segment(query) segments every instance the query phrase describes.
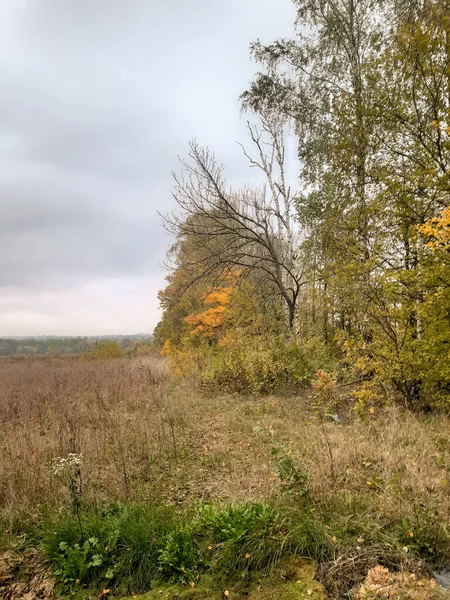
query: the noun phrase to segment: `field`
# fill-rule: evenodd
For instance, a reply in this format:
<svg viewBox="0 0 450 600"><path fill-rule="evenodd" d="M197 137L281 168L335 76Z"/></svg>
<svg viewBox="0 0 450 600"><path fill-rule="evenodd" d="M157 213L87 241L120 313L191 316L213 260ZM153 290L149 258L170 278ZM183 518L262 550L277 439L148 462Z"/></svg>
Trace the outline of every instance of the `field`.
<svg viewBox="0 0 450 600"><path fill-rule="evenodd" d="M112 506L147 507L166 507L176 515L193 514L199 506L214 505L219 512L230 506L276 506L296 524L307 514L323 537L320 547L306 541L300 551L319 562L319 576L330 594L360 583L367 570L380 562L395 568L406 566L418 571L447 566L450 556L450 418L437 414L416 415L400 408L372 409L363 420L343 406L333 415L315 409L311 390L285 396L206 395L191 381L175 381L168 375L166 363L160 357L101 361L60 358L8 358L0 361L0 515L4 528L0 541L6 550L12 546L23 552L42 544L51 560L55 552L48 541L48 530L68 530L67 522L85 524ZM145 581L133 581L124 592L146 591ZM75 467L63 462L72 455L76 457ZM196 577L208 568L195 566ZM342 559L351 556L351 569Z"/></svg>

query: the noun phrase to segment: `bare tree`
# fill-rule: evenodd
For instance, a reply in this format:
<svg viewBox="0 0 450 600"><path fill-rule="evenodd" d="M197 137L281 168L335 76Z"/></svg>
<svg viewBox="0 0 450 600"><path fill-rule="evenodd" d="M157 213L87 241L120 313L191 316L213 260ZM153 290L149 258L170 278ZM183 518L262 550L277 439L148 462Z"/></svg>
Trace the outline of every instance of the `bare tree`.
<svg viewBox="0 0 450 600"><path fill-rule="evenodd" d="M173 193L179 209L163 217L166 228L185 244L185 250L192 258L185 267L191 271L190 282L238 268L242 274L256 273L270 283L283 302L287 330L292 333L298 308L299 295L303 281L303 274L298 264L296 232L293 214L293 195L286 182L285 163L284 126L280 120L267 116L262 118L260 130L248 122L249 134L258 156L254 158L243 148L245 155L250 161L251 166L258 168L265 174L266 182L260 189L247 187L237 192L230 189L226 184L223 167L210 150L191 141L189 148L189 160L181 161L182 169L180 174L174 174L175 188Z"/></svg>

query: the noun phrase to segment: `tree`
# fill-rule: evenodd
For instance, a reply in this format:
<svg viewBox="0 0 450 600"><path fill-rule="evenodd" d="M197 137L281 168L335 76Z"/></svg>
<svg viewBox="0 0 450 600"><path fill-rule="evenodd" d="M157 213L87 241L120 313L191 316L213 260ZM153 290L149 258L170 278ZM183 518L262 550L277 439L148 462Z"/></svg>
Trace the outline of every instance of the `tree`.
<svg viewBox="0 0 450 600"><path fill-rule="evenodd" d="M450 139L446 127L449 111L450 23L444 7L432 2L427 2L406 20L399 21L389 46L367 69L375 134L378 140L377 151L373 156L372 174L374 182L370 204L372 219L370 242L369 276L360 289L358 305L364 310L355 310L355 316L360 321L365 315L370 325L370 340L346 336L346 344L352 364L358 364L366 378L383 386L393 384L410 406L430 398L449 385L449 359L445 344L449 326L445 304L448 299L445 283L449 275L444 256L438 259L427 251L424 242L431 248L439 246L441 230L445 241L445 217L449 194Z"/></svg>
<svg viewBox="0 0 450 600"><path fill-rule="evenodd" d="M298 262L298 234L294 221L294 197L286 182L285 169L284 122L270 115L263 115L261 130L249 123L248 128L250 137L258 152L258 158L253 158L243 149L252 166L259 168L265 175L267 183L259 189L246 188L237 192L227 188L223 168L210 151L194 142L190 143L189 161L182 161L182 174L174 175L175 183L174 197L178 205L178 211L166 216L164 220L166 227L189 248L183 268L188 284L213 276L220 277L238 267L243 278L255 273L271 287L284 305L286 328L289 332L293 330L301 287L304 283L302 270Z"/></svg>
<svg viewBox="0 0 450 600"><path fill-rule="evenodd" d="M100 340L96 342L95 347L93 353L96 358L106 359L121 358L122 356L122 350L119 343L113 340Z"/></svg>
<svg viewBox="0 0 450 600"><path fill-rule="evenodd" d="M297 8L297 38L280 40L268 45L253 43L252 54L264 68L242 96L243 107L260 119L260 126L248 125L253 151L242 148L250 163L264 174L265 186L234 191L227 186L222 166L210 151L192 142L189 156L174 184L178 211L166 218L166 225L176 236L175 267L162 298L166 306L161 327L172 344L180 341L190 330L218 345L230 325L233 294L222 302L207 303L209 291L223 289L223 279L234 269L240 269L240 282L250 282L275 313L284 312L285 329L307 348L312 341L325 350L321 355L337 357L336 344L343 350L342 363L361 382L358 399L362 402L372 395L399 395L409 407L450 392L450 357L447 346L450 333L449 211L450 185L450 15L447 3L429 0L293 0ZM285 135L293 130L298 138L299 190L294 192L287 186L285 170Z"/></svg>
<svg viewBox="0 0 450 600"><path fill-rule="evenodd" d="M371 235L372 162L377 143L373 127L372 100L367 87L367 64L380 53L389 28L381 17L388 8L376 0L296 0L297 14L297 35L295 40L278 40L269 46L257 42L252 45L252 55L265 67L242 97L244 107L260 113L268 110L280 113L292 121L299 139L299 156L302 168L299 174L301 191L297 198L298 217L305 233L303 264L308 270L308 286L304 294L314 306L302 308L315 321L320 320L324 339L331 340L338 324L349 326L351 309L347 296L355 297L370 271ZM345 276L346 282L334 288L335 273Z"/></svg>

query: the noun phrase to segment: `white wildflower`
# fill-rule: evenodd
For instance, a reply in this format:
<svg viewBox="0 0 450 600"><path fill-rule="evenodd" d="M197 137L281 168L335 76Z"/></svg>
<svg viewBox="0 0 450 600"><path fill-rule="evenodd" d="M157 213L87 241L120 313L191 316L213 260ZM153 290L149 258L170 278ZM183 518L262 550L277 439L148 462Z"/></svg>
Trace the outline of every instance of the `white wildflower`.
<svg viewBox="0 0 450 600"><path fill-rule="evenodd" d="M75 468L79 468L82 464L83 458L83 454L70 453L65 457L59 457L55 458L52 462L52 473L55 475L59 475L64 473L73 471Z"/></svg>

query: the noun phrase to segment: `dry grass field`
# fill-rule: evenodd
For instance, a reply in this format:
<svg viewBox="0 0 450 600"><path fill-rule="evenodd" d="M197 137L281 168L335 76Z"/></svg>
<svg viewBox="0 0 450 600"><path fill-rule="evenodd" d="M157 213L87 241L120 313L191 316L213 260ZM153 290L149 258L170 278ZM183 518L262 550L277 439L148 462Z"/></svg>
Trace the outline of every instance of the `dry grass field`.
<svg viewBox="0 0 450 600"><path fill-rule="evenodd" d="M66 358L24 359L0 360L0 508L4 517L37 518L40 510L54 511L68 502L67 491L52 471L53 460L71 453L82 454L82 492L86 504L147 499L179 503L210 499L237 501L266 498L278 493L280 487L271 450L279 447L307 471L312 492L323 502L341 497L350 502L356 496L386 514L415 515L420 507L432 507L445 520L450 520L450 419L441 415L418 416L394 407L377 415L377 409L364 420L344 417L341 423L317 418L307 395L280 397L205 396L187 383L175 383L169 378L164 360L159 358L126 360L94 361Z"/></svg>
<svg viewBox="0 0 450 600"><path fill-rule="evenodd" d="M6 531L18 533L25 528L71 508L71 488L55 470L55 461L73 454L80 456L79 479L83 510L95 510L115 502L153 503L186 507L203 501L221 504L249 501L295 500L306 495L313 512L323 524L335 549L335 558L347 547L369 548L384 543L422 557L429 556L431 564L439 566L448 562L450 545L450 418L439 414L417 415L397 407L369 412L365 420L344 412L336 419L315 414L310 391L284 397L206 396L190 382L173 381L162 358L89 360L62 358L11 358L0 361L0 515Z"/></svg>

